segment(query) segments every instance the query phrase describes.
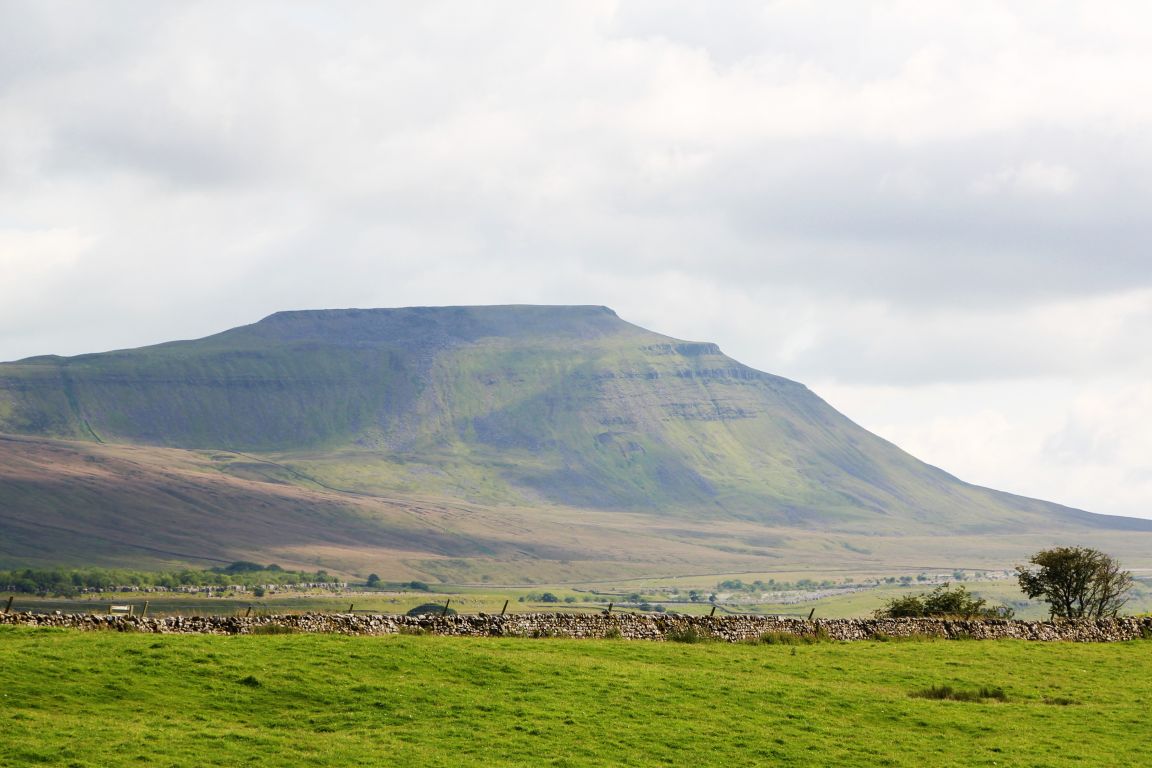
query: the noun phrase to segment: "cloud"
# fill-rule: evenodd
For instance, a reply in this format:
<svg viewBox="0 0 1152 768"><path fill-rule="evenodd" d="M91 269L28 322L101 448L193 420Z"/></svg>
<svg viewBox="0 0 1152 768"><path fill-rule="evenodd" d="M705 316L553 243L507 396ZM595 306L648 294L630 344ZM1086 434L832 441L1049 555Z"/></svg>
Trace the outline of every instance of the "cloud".
<svg viewBox="0 0 1152 768"><path fill-rule="evenodd" d="M89 7L48 1L0 3L0 360L47 352L73 353L204 335L289 307L521 302L611 304L628 319L671 334L715 340L745 362L797 378L859 389L962 387L971 410L956 419L980 425L982 383L1059 382L1145 376L1152 280L1152 223L1143 209L1152 192L1152 9L1133 0L1106 5L976 2L687 2L611 1L307 5L281 2L162 4L126 0ZM1091 438L1072 430L1067 452ZM1035 395L1056 411L1065 405L1055 396Z"/></svg>
<svg viewBox="0 0 1152 768"><path fill-rule="evenodd" d="M468 274L477 299L506 294L511 273L526 292L547 283L557 260L588 282L630 286L681 278L764 302L808 301L832 325L845 310L859 317L888 313L919 327L947 309L953 329L988 310L1002 318L1055 302L1125 293L1152 285L1148 220L1141 209L1150 174L1148 53L1141 37L1111 21L1057 16L1038 6L845 3L833 20L806 4L743 2L702 10L693 4L565 3L544 11L513 2L494 10L438 2L400 10L353 2L335 12L259 2L231 10L215 2L172 8L126 3L69 15L39 4L7 5L5 99L0 104L3 226L14 231L70 229L92 242L83 283L114 295L148 274L152 292L200 293L198 305L228 296L237 277L273 283L256 289L271 303L310 304L318 291L328 301L405 302L401 284L455 298L463 292L449 280L430 286L425 271Z"/></svg>
<svg viewBox="0 0 1152 768"><path fill-rule="evenodd" d="M1051 165L1040 162L1032 162L1021 166L1005 169L986 176L976 181L973 186L974 191L980 194L1014 193L1026 196L1030 195L1043 196L1068 194L1076 185L1076 174L1063 165Z"/></svg>
<svg viewBox="0 0 1152 768"><path fill-rule="evenodd" d="M819 388L834 406L870 415L863 423L919 458L947 469L966 481L1094 511L1151 518L1152 474L1147 471L1148 431L1140 426L1152 423L1152 388L1122 379L1096 380L1074 384L1056 379L1012 383L980 384L972 386L934 385L912 391L890 387L827 386Z"/></svg>

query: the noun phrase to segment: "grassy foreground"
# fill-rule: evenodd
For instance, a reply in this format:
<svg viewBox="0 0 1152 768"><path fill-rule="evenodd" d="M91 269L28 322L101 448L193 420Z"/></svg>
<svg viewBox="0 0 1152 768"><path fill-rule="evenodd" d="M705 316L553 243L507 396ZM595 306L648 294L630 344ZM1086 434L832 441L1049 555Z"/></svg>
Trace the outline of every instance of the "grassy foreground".
<svg viewBox="0 0 1152 768"><path fill-rule="evenodd" d="M310 635L216 637L139 635L0 627L0 766L221 765L314 766L381 765L492 765L1125 766L1152 764L1152 744L1144 737L1152 698L1152 643L1085 645L1012 642L870 642L792 646L418 637L358 638ZM973 701L926 698L921 695L980 695Z"/></svg>

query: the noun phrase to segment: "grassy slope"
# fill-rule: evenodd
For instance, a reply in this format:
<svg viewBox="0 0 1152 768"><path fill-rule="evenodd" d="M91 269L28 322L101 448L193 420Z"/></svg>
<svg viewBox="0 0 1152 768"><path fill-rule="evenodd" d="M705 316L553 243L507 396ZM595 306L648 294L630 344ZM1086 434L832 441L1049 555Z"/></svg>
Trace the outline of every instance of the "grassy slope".
<svg viewBox="0 0 1152 768"><path fill-rule="evenodd" d="M0 556L15 562L74 561L86 552L131 559L269 554L304 565L461 579L520 571L548 581L608 574L765 569L764 559L859 563L895 553L903 561L923 542L925 558L949 547L958 558L1004 550L1003 565L1027 554L1024 539L1143 541L1148 535L1107 534L1109 526L1141 526L970 486L916 460L840 415L801 385L746 368L709 345L680 342L625 323L603 308L504 307L285 313L199 341L72 358L40 358L0 366L0 431L140 446L127 465L111 461L97 480L77 461L95 464L122 449L38 446L0 467ZM108 532L160 552L114 546L82 541ZM980 546L930 538L941 533L964 537L997 534ZM0 441L0 452L25 450L11 441ZM198 449L168 453L148 445ZM611 540L630 536L629 550Z"/></svg>
<svg viewBox="0 0 1152 768"><path fill-rule="evenodd" d="M414 494L367 496L333 491L283 468L242 454L0 436L0 562L13 565L204 566L222 560L248 559L364 577L373 571L386 578L499 584L581 582L590 580L701 574L777 574L784 570L808 574L914 574L924 569L1004 568L1047 545L1077 543L1101 547L1133 569L1152 566L1145 538L1131 533L1058 529L1042 533L994 536L890 536L813 531L734 520L658 518L649 515L559 506L496 506Z"/></svg>
<svg viewBox="0 0 1152 768"><path fill-rule="evenodd" d="M0 671L5 737L0 766L47 765L342 765L552 765L1039 766L1125 766L1150 764L1152 748L1141 735L1152 690L1152 660L1145 642L1100 645L952 642L824 644L812 646L684 645L613 641L497 640L423 637L353 638L327 636L218 637L88 634L3 628L0 632ZM1003 688L1008 702L967 703L913 698L911 694L941 684L970 692L983 686Z"/></svg>
<svg viewBox="0 0 1152 768"><path fill-rule="evenodd" d="M227 452L196 452L0 436L0 562L46 566L70 563L164 565L247 559L361 575L375 572L387 578L518 581L528 578L562 580L706 570L718 566L745 569L759 564L755 554L726 552L676 533L637 540L638 531L651 531L649 518L587 510L574 525L573 510L496 508L461 504L451 499L370 497L334 492L252 458Z"/></svg>

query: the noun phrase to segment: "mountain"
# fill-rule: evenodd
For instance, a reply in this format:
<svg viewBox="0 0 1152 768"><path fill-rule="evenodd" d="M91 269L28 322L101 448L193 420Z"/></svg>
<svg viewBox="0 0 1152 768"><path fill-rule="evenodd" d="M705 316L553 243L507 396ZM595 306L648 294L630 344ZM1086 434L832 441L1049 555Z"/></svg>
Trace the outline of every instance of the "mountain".
<svg viewBox="0 0 1152 768"><path fill-rule="evenodd" d="M83 541L128 520L134 543L95 548L171 559L224 558L255 551L288 553L299 560L355 567L357 548L402 558L460 559L465 569L523 558L572 562L627 559L605 542L608 533L665 532L654 562L708 565L709 553L738 558L781 557L801 539L854 553L854 537L986 537L1152 530L1152 522L1102 516L970 485L918 460L848 420L801 384L750 368L724 356L715 344L680 341L625 322L605 307L498 306L284 312L204 339L68 358L47 356L0 364L0 434L0 524L7 529L0 560L45 562L57 547L85 552ZM214 536L186 536L207 518L215 520ZM590 526L585 549L572 545L574 526ZM259 532L295 533L276 543Z"/></svg>

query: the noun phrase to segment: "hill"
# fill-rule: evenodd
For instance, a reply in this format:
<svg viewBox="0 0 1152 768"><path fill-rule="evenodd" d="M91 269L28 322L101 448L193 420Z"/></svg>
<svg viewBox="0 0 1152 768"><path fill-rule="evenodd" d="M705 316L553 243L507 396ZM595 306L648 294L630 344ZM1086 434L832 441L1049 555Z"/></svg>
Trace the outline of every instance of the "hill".
<svg viewBox="0 0 1152 768"><path fill-rule="evenodd" d="M610 536L649 532L646 563L737 564L800 550L823 537L900 537L1048 536L1060 532L1152 531L1151 522L1101 516L966 484L859 427L799 383L749 368L723 355L715 344L679 341L629 324L604 307L507 306L285 312L203 339L70 358L38 357L0 365L0 431L14 437L0 444L0 521L8 533L0 559L39 561L84 536L131 519L138 545L175 559L281 551L309 564L353 567L358 548L399 560L456 558L470 569L515 561L621 561ZM213 516L220 536L202 535L204 515ZM583 544L572 544L575 524L587 526ZM101 466L103 484L84 472ZM44 526L49 519L60 523L52 537Z"/></svg>

